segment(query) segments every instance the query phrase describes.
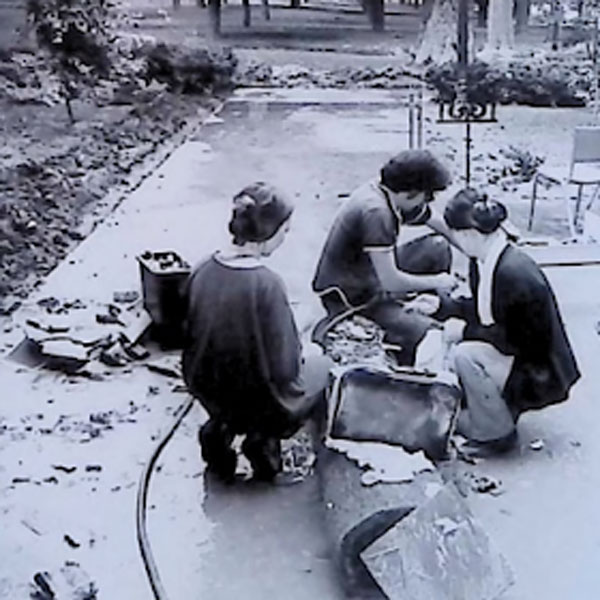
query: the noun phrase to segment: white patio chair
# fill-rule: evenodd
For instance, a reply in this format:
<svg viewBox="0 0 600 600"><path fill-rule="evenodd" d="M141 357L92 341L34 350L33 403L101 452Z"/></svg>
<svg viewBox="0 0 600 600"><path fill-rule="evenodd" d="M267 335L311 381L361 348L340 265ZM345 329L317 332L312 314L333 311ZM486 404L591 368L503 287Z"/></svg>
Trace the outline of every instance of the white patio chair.
<svg viewBox="0 0 600 600"><path fill-rule="evenodd" d="M563 198L571 237L574 238L583 233L583 220L582 207L584 186L589 185L596 186L584 210L589 211L595 201L600 189L600 126L579 126L574 129L573 146L569 169L567 175L561 177L560 173L551 173L539 170L534 177L528 225L528 230L531 231L534 219L538 185L543 185L547 188L553 184L561 185ZM564 188L568 185L577 185L577 195L574 214L572 213L569 199Z"/></svg>

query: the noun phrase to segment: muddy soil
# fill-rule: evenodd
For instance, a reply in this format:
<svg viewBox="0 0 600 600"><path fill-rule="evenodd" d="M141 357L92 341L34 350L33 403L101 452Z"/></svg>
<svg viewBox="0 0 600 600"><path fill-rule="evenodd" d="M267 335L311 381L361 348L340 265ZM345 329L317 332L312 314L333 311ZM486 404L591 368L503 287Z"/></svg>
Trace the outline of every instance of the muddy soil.
<svg viewBox="0 0 600 600"><path fill-rule="evenodd" d="M74 107L77 121L71 125L63 105L15 104L5 99L0 105L0 130L3 142L0 157L0 306L2 311L12 311L42 277L50 272L114 205L106 194L132 186L142 175L144 161L173 140L176 135L194 126L202 115L207 114L215 99L175 95L157 89L130 99L119 105L98 106L89 102L76 102ZM84 223L85 216L92 217Z"/></svg>

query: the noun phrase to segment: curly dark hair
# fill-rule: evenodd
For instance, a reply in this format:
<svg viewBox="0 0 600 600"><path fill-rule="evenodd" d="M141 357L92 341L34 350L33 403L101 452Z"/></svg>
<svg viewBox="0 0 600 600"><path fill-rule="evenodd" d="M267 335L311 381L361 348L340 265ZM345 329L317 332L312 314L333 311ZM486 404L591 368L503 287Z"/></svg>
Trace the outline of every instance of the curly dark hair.
<svg viewBox="0 0 600 600"><path fill-rule="evenodd" d="M405 150L392 158L382 167L380 174L380 180L382 184L394 192L410 191L415 190L429 192L443 190L451 184L451 175L447 168L428 150ZM428 199L434 199L431 194Z"/></svg>

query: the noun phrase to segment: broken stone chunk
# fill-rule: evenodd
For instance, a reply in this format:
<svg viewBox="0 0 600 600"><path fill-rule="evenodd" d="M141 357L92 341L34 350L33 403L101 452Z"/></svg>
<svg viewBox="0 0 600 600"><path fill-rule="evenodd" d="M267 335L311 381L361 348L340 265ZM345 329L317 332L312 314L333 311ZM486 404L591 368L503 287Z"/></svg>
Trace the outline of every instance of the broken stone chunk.
<svg viewBox="0 0 600 600"><path fill-rule="evenodd" d="M112 367L121 367L127 365L130 360L124 350L120 341L117 341L108 348L102 351L100 355L100 361L105 364Z"/></svg>
<svg viewBox="0 0 600 600"><path fill-rule="evenodd" d="M151 371L168 377L176 378L180 378L182 377L180 369L178 364L171 360L165 359L157 360L150 362L145 363L147 368Z"/></svg>
<svg viewBox="0 0 600 600"><path fill-rule="evenodd" d="M139 293L133 289L129 291L123 291L121 292L117 291L113 293L113 301L117 303L129 304L135 302L139 297Z"/></svg>
<svg viewBox="0 0 600 600"><path fill-rule="evenodd" d="M83 367L88 361L88 357L87 352L84 347L69 340L50 340L40 342L40 350L45 358L45 366L51 369L61 370L66 373L72 373L77 371Z"/></svg>

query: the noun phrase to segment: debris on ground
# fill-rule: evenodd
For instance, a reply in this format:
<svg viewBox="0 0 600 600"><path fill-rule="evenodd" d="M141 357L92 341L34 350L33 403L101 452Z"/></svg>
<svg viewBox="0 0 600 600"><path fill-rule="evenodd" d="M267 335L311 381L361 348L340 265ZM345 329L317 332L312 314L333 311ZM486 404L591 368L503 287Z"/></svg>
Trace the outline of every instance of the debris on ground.
<svg viewBox="0 0 600 600"><path fill-rule="evenodd" d="M505 492L501 480L495 478L487 475L479 475L472 472L465 472L463 476L471 491L481 494L489 494L493 496L499 496Z"/></svg>
<svg viewBox="0 0 600 600"><path fill-rule="evenodd" d="M386 365L385 352L382 346L383 330L373 322L361 316L355 316L339 323L325 335L325 351L338 365L344 365L356 363Z"/></svg>
<svg viewBox="0 0 600 600"><path fill-rule="evenodd" d="M97 600L99 591L96 584L76 561L67 561L55 574L47 571L41 571L34 574L33 582L30 586L30 597L34 600L59 600L63 599L84 600Z"/></svg>
<svg viewBox="0 0 600 600"><path fill-rule="evenodd" d="M530 442L529 446L531 450L538 451L542 450L545 446L545 444L543 440L538 438Z"/></svg>
<svg viewBox="0 0 600 600"><path fill-rule="evenodd" d="M182 378L179 355L175 356L166 356L150 361L144 362L144 365L152 372L168 377L178 379Z"/></svg>
<svg viewBox="0 0 600 600"><path fill-rule="evenodd" d="M421 452L409 453L401 447L377 442L356 442L345 440L330 439L325 442L327 447L342 453L355 462L364 470L361 476L361 483L367 487L379 483L386 483L411 481L417 473L433 469L435 465Z"/></svg>
<svg viewBox="0 0 600 600"><path fill-rule="evenodd" d="M122 291L124 292L115 291L113 294L113 301L116 303L126 304L130 304L136 302L139 298L139 292L135 290Z"/></svg>
<svg viewBox="0 0 600 600"><path fill-rule="evenodd" d="M488 152L485 163L485 171L488 184L496 184L500 186L505 190L514 188L518 185L529 182L533 179L539 168L544 162L544 158L533 154L528 150L511 145L505 148L501 148L496 152ZM473 159L483 161L484 157L481 155L476 155Z"/></svg>
<svg viewBox="0 0 600 600"><path fill-rule="evenodd" d="M282 440L282 451L283 473L292 478L292 482L299 482L312 475L316 460L316 455L313 450L312 439L309 433L305 431L301 431L287 440Z"/></svg>
<svg viewBox="0 0 600 600"><path fill-rule="evenodd" d="M151 320L143 307L138 293L138 300L134 303L120 307L112 303L105 304L89 301L85 303L77 299L73 301L48 298L38 301L37 306L44 309L44 313L26 317L22 329L26 338L8 355L13 361L32 367L42 367L98 380L107 374L104 367L121 368L137 361L144 361L151 353L137 341L149 326Z"/></svg>

